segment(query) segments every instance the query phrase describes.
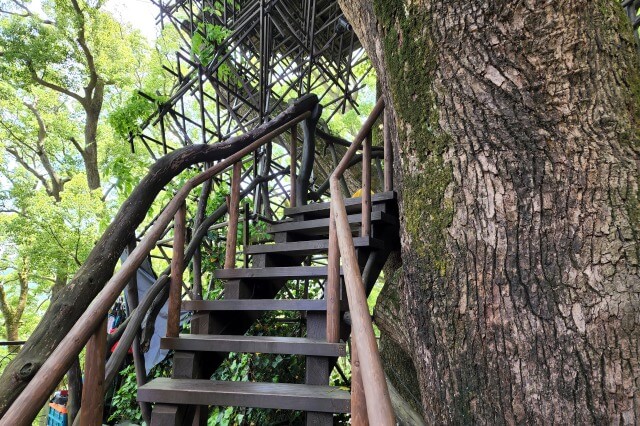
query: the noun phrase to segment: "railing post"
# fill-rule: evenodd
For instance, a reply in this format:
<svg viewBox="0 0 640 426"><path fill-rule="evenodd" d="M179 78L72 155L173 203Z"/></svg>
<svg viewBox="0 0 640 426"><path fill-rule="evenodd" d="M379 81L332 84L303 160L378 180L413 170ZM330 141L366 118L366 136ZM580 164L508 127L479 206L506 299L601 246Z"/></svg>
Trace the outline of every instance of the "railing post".
<svg viewBox="0 0 640 426"><path fill-rule="evenodd" d="M332 343L338 343L340 335L340 257L334 213L332 207L330 210L329 235L328 262L328 281L326 293L327 313L326 334L327 342Z"/></svg>
<svg viewBox="0 0 640 426"><path fill-rule="evenodd" d="M360 237L366 237L370 236L371 228L371 131L369 131L364 140L363 147L362 172L362 186L361 203L362 201L361 211L362 215L361 230Z"/></svg>
<svg viewBox="0 0 640 426"><path fill-rule="evenodd" d="M339 191L339 182L334 173L330 179L331 195L331 206L335 213L335 220L339 246L343 267L352 325L352 339L358 345L359 359L366 398L370 402L367 413L370 423L379 425L390 426L395 424L395 418L384 374L374 333L366 296L344 203Z"/></svg>
<svg viewBox="0 0 640 426"><path fill-rule="evenodd" d="M351 397L351 425L364 426L369 425L367 410L367 405L362 377L356 344L353 338L351 340Z"/></svg>
<svg viewBox="0 0 640 426"><path fill-rule="evenodd" d="M233 168L231 184L231 191L228 203L229 205L228 210L229 216L227 232L225 263L224 265L225 269L231 269L235 268L235 262L237 241L237 237L239 214L239 198L242 162L241 160L234 164Z"/></svg>
<svg viewBox="0 0 640 426"><path fill-rule="evenodd" d="M393 152L391 143L390 122L390 110L386 107L383 113L383 138L384 160L384 190L385 192L393 190Z"/></svg>
<svg viewBox="0 0 640 426"><path fill-rule="evenodd" d="M104 389L107 335L107 316L99 325L87 343L86 348L84 381L79 424L84 425L101 425L103 421L104 401Z"/></svg>
<svg viewBox="0 0 640 426"><path fill-rule="evenodd" d="M249 208L249 203L245 201L244 205L243 228L243 262L244 268L249 268L249 257L247 251L248 246L249 248L250 242L250 232L249 213L250 209Z"/></svg>
<svg viewBox="0 0 640 426"><path fill-rule="evenodd" d="M182 280L184 269L184 251L186 232L186 205L183 203L175 214L174 225L174 233L173 250L171 264L171 277L169 295L167 327L166 337L178 337L180 324L181 297L182 293Z"/></svg>
<svg viewBox="0 0 640 426"><path fill-rule="evenodd" d="M297 125L294 125L291 129L290 161L290 207L296 207L297 191Z"/></svg>

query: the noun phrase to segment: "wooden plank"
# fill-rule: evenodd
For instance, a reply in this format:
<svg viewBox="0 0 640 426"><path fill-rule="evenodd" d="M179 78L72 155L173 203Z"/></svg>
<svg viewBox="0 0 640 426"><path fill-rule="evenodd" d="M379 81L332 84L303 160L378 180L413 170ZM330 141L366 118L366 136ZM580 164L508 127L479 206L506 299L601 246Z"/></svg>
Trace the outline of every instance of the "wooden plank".
<svg viewBox="0 0 640 426"><path fill-rule="evenodd" d="M329 218L323 218L319 219L309 219L302 221L288 221L268 226L267 233L288 232L295 232L299 234L310 235L328 235L329 222ZM398 224L397 217L381 211L375 211L371 213L371 220L376 222L381 221L391 224ZM353 230L357 230L362 220L362 214L350 214L347 218Z"/></svg>
<svg viewBox="0 0 640 426"><path fill-rule="evenodd" d="M104 404L104 389L106 350L107 330L107 319L106 316L87 343L85 361L85 377L82 396L80 416L80 425L101 425L103 420Z"/></svg>
<svg viewBox="0 0 640 426"><path fill-rule="evenodd" d="M219 279L238 279L242 280L253 279L273 279L277 278L284 279L302 279L327 278L327 267L323 266L316 267L310 266L297 266L295 267L278 267L256 268L226 269L218 270L214 271L214 276Z"/></svg>
<svg viewBox="0 0 640 426"><path fill-rule="evenodd" d="M337 413L349 413L350 399L349 392L339 387L280 383L243 382L230 382L206 380L157 378L138 389L138 400L167 404L206 405L233 406L326 412Z"/></svg>
<svg viewBox="0 0 640 426"><path fill-rule="evenodd" d="M234 164L231 183L231 191L228 200L228 208L229 216L226 241L225 263L224 265L225 269L235 268L235 261L237 241L237 237L239 213L239 199L240 185L242 166L242 162L239 161Z"/></svg>
<svg viewBox="0 0 640 426"><path fill-rule="evenodd" d="M161 348L180 351L219 352L262 353L304 355L326 357L346 356L345 344L339 343L329 343L320 339L276 336L249 336L227 335L209 335L183 334L176 338L162 338L161 343Z"/></svg>
<svg viewBox="0 0 640 426"><path fill-rule="evenodd" d="M173 250L171 262L171 277L169 293L167 324L166 336L171 337L175 337L179 334L182 286L182 280L184 269L184 250L186 235L186 205L184 202L175 215L174 226L174 233Z"/></svg>
<svg viewBox="0 0 640 426"><path fill-rule="evenodd" d="M248 247L248 254L266 253L271 254L285 254L293 256L314 254L321 252L325 252L329 249L330 243L330 239L317 240L294 242L271 244L255 245ZM379 249L383 247L384 241L368 237L364 238L359 237L354 239L354 247L366 247Z"/></svg>
<svg viewBox="0 0 640 426"><path fill-rule="evenodd" d="M301 299L283 300L266 299L228 300L203 301L183 301L183 309L195 311L291 311L322 311L326 310L326 300L317 300ZM341 306L343 310L347 306Z"/></svg>
<svg viewBox="0 0 640 426"><path fill-rule="evenodd" d="M329 217L330 202L324 202L322 203L313 203L302 206L298 206L293 208L285 208L283 213L287 216L294 216L304 214L308 217L321 217L319 216ZM392 201L396 199L396 191L390 191L374 194L372 197L372 204L377 204ZM361 208L361 197L345 198L344 202L347 213L359 212Z"/></svg>

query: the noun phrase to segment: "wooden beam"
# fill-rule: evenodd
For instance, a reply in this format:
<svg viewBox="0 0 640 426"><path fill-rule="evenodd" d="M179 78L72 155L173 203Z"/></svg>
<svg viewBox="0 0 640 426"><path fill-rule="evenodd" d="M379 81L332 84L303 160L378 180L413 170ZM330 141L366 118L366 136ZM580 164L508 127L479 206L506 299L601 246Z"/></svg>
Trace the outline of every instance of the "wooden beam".
<svg viewBox="0 0 640 426"><path fill-rule="evenodd" d="M367 405L362 377L356 344L352 337L350 349L351 349L350 357L351 359L351 425L364 426L369 425L367 410Z"/></svg>
<svg viewBox="0 0 640 426"><path fill-rule="evenodd" d="M104 400L104 386L106 354L107 326L107 318L106 315L89 340L86 347L85 366L85 377L83 389L80 417L80 425L101 425L103 422Z"/></svg>
<svg viewBox="0 0 640 426"><path fill-rule="evenodd" d="M174 235L173 250L171 262L171 274L166 336L169 337L177 337L179 333L182 287L182 280L184 269L184 252L186 232L186 205L183 203L175 215L174 224Z"/></svg>
<svg viewBox="0 0 640 426"><path fill-rule="evenodd" d="M335 220L332 210L330 212L329 226L328 269L327 288L326 292L327 306L327 313L326 336L327 341L331 343L335 343L339 341L340 335L340 257Z"/></svg>
<svg viewBox="0 0 640 426"><path fill-rule="evenodd" d="M226 242L225 269L231 269L235 268L237 238L239 214L239 198L242 162L238 162L234 164L231 182L231 192L228 198L228 210L229 216Z"/></svg>

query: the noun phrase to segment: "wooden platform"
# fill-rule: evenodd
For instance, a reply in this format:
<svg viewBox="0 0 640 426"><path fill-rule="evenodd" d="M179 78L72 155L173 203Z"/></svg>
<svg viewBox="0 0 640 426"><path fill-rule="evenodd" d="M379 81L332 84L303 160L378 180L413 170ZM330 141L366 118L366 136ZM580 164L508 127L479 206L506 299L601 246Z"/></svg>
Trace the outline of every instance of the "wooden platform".
<svg viewBox="0 0 640 426"><path fill-rule="evenodd" d="M171 404L202 405L241 406L263 408L276 408L288 410L299 410L334 413L348 413L350 408L350 392L337 387L299 384L248 382L232 382L190 379L180 379L158 378L143 386L138 389L138 401Z"/></svg>
<svg viewBox="0 0 640 426"><path fill-rule="evenodd" d="M218 352L261 353L275 353L297 355L337 357L346 355L345 343L328 343L322 340L297 337L267 336L208 335L182 334L177 338L161 338L161 347L165 349L187 351Z"/></svg>

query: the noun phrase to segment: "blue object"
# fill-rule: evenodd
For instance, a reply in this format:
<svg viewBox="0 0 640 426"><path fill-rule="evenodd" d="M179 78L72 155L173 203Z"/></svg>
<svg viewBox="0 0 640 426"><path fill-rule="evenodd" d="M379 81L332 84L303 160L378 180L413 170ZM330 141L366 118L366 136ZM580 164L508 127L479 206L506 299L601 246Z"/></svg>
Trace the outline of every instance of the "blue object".
<svg viewBox="0 0 640 426"><path fill-rule="evenodd" d="M68 417L66 408L63 406L58 404L50 403L49 406L49 411L47 421L47 426L68 426Z"/></svg>

